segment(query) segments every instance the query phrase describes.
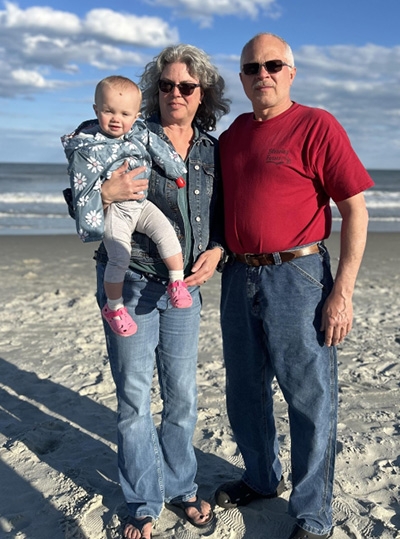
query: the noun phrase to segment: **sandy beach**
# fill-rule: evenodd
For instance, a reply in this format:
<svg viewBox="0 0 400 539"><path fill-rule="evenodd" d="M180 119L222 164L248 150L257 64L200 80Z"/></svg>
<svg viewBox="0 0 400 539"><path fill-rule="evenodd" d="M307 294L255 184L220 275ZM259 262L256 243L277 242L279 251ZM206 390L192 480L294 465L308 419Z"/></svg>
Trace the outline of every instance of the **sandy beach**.
<svg viewBox="0 0 400 539"><path fill-rule="evenodd" d="M95 299L94 245L85 245L75 236L0 236L0 278L3 313L0 328L0 537L4 539L112 539L121 537L120 521L125 515L124 503L118 483L116 455L116 401L104 343L102 324ZM334 506L334 539L400 538L400 531L400 367L399 363L400 343L400 233L370 233L354 299L354 328L339 350L340 407ZM225 381L219 324L220 275L216 276L203 287L204 304L201 325L198 374L199 398L198 421L194 442L198 459L198 480L201 496L212 500L215 488L221 483L241 476L243 464L235 444L226 414L224 390ZM286 512L290 490L289 434L285 403L277 387L275 403L283 467L287 490L279 499L257 501L244 508L226 511L216 507L216 527L208 536L213 539L281 539L289 535L293 522ZM154 530L154 538L197 539L199 531L182 518L182 513L165 508ZM338 259L338 235L334 233L327 243L335 269ZM161 407L156 378L153 389L153 410L158 422Z"/></svg>

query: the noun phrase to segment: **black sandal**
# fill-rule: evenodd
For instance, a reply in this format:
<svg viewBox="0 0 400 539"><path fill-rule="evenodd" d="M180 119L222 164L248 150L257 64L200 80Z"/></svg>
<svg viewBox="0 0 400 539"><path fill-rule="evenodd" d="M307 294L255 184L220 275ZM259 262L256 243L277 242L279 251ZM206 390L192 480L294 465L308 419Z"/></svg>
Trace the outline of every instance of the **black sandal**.
<svg viewBox="0 0 400 539"><path fill-rule="evenodd" d="M292 533L289 538L290 539L325 539L329 537L331 533L320 535L315 534L310 532L308 532L300 527L300 526L296 525L292 532Z"/></svg>
<svg viewBox="0 0 400 539"><path fill-rule="evenodd" d="M198 511L200 515L202 515L201 500L197 495L196 500L192 502L188 501L181 501L177 502L173 501L169 502L172 506L178 507L183 510L188 521L194 526L198 528L203 528L211 524L214 520L215 516L210 506L210 510L209 517L205 522L201 523L196 522L195 519L191 517L187 514L186 509L193 507Z"/></svg>
<svg viewBox="0 0 400 539"><path fill-rule="evenodd" d="M136 518L132 516L129 516L125 525L125 529L127 525L131 525L135 527L141 534L142 538L140 539L145 539L142 535L142 531L144 526L149 523L152 523L153 521L152 517L148 516L143 518ZM152 539L152 534L150 534L150 539ZM124 536L125 538L125 534L124 532Z"/></svg>
<svg viewBox="0 0 400 539"><path fill-rule="evenodd" d="M275 492L267 495L260 494L254 490L241 480L223 484L223 485L216 490L215 497L216 503L221 507L227 509L235 508L239 506L243 506L248 504L254 500L263 499L271 499L280 496L285 489L284 479L282 478Z"/></svg>

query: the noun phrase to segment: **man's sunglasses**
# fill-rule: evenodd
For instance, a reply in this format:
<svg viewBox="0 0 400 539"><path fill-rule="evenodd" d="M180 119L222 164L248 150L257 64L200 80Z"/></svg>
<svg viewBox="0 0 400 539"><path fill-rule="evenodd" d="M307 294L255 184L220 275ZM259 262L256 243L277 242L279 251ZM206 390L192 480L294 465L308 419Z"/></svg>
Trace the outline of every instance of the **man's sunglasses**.
<svg viewBox="0 0 400 539"><path fill-rule="evenodd" d="M242 70L245 75L258 75L262 67L264 67L268 73L277 73L282 70L283 66L288 66L286 67L292 68L292 66L286 63L281 60L271 60L265 62L261 64L256 62L243 64Z"/></svg>
<svg viewBox="0 0 400 539"><path fill-rule="evenodd" d="M166 80L160 79L158 83L158 86L161 92L166 93L170 93L176 86L180 93L185 96L189 96L193 94L193 93L196 88L202 86L199 84L181 82L183 83L176 84L170 81Z"/></svg>

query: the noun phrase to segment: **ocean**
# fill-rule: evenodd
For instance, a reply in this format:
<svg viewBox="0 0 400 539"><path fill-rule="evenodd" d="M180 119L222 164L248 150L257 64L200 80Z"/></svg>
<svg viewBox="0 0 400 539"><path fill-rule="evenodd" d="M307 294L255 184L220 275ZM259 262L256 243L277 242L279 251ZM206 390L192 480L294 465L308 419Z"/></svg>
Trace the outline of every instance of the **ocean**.
<svg viewBox="0 0 400 539"><path fill-rule="evenodd" d="M74 220L69 217L62 193L63 189L69 186L69 181L66 164L28 164L0 163L0 235L11 235L72 234L76 233ZM369 230L375 232L400 232L400 170L368 170L375 183L373 188L365 192L366 201L369 214ZM333 204L333 230L337 232L340 228L340 216Z"/></svg>

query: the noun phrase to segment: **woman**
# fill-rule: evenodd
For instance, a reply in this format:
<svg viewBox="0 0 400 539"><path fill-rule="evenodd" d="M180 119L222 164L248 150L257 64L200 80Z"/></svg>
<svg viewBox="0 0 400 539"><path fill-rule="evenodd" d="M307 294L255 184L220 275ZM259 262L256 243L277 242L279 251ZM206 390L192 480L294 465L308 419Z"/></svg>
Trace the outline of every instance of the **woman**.
<svg viewBox="0 0 400 539"><path fill-rule="evenodd" d="M162 210L174 227L181 244L185 265L185 280L193 299L193 305L186 309L172 309L167 292L168 272L151 240L139 231L133 234L131 265L125 277L123 295L127 309L139 327L136 335L120 338L105 325L107 347L118 400L118 456L120 480L130 516L123 535L128 539L150 539L153 521L159 517L165 502L183 509L189 522L198 527L207 526L214 517L210 504L198 498L195 478L197 467L192 441L197 415L196 366L201 304L200 286L211 277L223 256L222 211L218 209L217 196L220 184L217 141L207 133L215 128L217 119L229 111L228 100L223 97L224 82L204 51L188 45L177 45L165 49L146 67L140 83L143 93L143 113L149 129L171 144L184 160L188 171L180 184L166 178L162 169L154 165L148 187L148 198ZM140 169L125 174L122 166L103 185L101 194L104 206L115 201L141 198L138 192L147 187L146 181L130 181L139 175ZM156 431L150 409L154 359L157 365L163 408L161 423ZM97 253L98 303L101 310L106 301L103 285L106 253L102 245Z"/></svg>

